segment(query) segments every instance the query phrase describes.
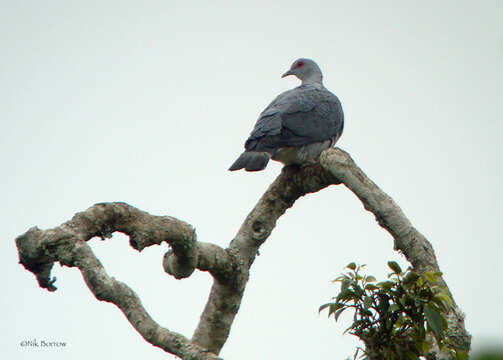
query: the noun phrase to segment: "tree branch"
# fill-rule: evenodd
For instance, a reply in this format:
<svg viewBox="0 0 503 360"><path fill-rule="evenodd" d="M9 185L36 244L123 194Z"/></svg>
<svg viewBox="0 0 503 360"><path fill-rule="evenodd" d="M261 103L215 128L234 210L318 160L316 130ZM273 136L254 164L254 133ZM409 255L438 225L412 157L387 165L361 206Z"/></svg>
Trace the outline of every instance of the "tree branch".
<svg viewBox="0 0 503 360"><path fill-rule="evenodd" d="M275 226L278 219L300 197L312 192L316 192L332 184L336 184L340 182L319 165L314 165L301 168L295 167L284 167L281 173L270 186L247 217L227 250L235 258L233 271L234 279L226 283L215 280L205 308L191 340L218 354L227 339L234 318L239 308L248 277L249 269L253 262L260 246L268 238Z"/></svg>
<svg viewBox="0 0 503 360"><path fill-rule="evenodd" d="M208 271L215 278L223 282L227 282L232 276L232 272L234 268L233 259L227 251L216 245L210 243L196 242L195 251L197 262L196 264L186 261L186 257L181 256L177 256L173 250L169 250L164 256L163 262L163 266L166 272L175 276L175 278L179 279L190 276L193 270L193 264L198 269L202 271Z"/></svg>
<svg viewBox="0 0 503 360"><path fill-rule="evenodd" d="M136 250L140 251L149 246L156 245L166 242L171 246L172 250L165 256L164 267L167 272L178 279L190 276L196 267L201 266L201 270L208 271L216 277L230 267L228 254L220 247L197 242L194 228L190 225L173 217L151 215L125 203L116 202L95 204L83 212L79 212L69 221L56 228L44 231L44 237L53 238L73 238L87 241L94 237L110 238L115 231L122 232L129 236L131 246ZM36 246L30 240L30 231L16 239L21 263L36 275L40 286L51 291L57 290L50 278L50 270L55 259L48 257L44 249Z"/></svg>
<svg viewBox="0 0 503 360"><path fill-rule="evenodd" d="M284 167L281 173L270 186L247 217L227 249L223 249L215 245L196 241L195 229L185 222L166 216L154 216L123 203L97 204L83 212L77 214L69 221L56 228L43 231L33 228L16 239L21 264L36 275L40 286L51 291L56 290L50 277L50 271L54 262L59 261L62 265L79 267L89 288L99 300L112 302L118 306L138 332L150 343L185 359L215 359L227 339L233 320L239 309L251 266L260 247L270 235L277 221L298 198L312 192L316 192L330 185L343 183L358 196L366 209L374 214L378 223L392 235L395 241L395 249L402 252L418 272L439 269L431 244L412 225L395 202L375 185L358 167L347 153L337 148L323 151L319 164L302 167ZM207 303L191 340L161 327L149 317L135 293L127 286L108 276L86 242L94 236L109 237L115 230L129 235L131 246L137 250L166 241L172 248L164 256L163 264L165 271L179 279L189 276L196 269L210 272L214 281ZM463 315L456 305L449 316L449 336L460 349L469 349L470 335L465 331Z"/></svg>
<svg viewBox="0 0 503 360"><path fill-rule="evenodd" d="M165 241L172 246L173 252L165 257L165 263L171 259L181 266L169 272L178 278L190 275L196 266L220 277L225 268L230 268L230 259L226 251L215 245L196 242L195 230L190 225L171 217L151 215L124 203L95 204L85 211L78 213L69 221L58 227L44 231L34 227L16 239L21 264L28 270L34 273L40 286L55 292L54 279L50 279L50 271L55 261L67 266L79 268L87 285L98 300L114 303L124 314L136 330L150 343L185 359L218 359L217 355L198 345L181 335L161 327L147 314L135 292L125 284L109 276L86 242L96 236L108 239L114 231L119 231L129 235L131 246L138 250Z"/></svg>
<svg viewBox="0 0 503 360"><path fill-rule="evenodd" d="M221 358L206 349L193 343L182 335L159 326L149 315L144 308L135 292L125 284L109 276L84 239L79 233L72 233L61 227L69 227L69 222L59 228L44 231L34 228L16 239L20 251L31 249L37 252L44 253L37 259L47 264L51 261L58 261L63 265L71 267L78 267L88 287L98 300L113 303L121 310L131 324L145 340L154 345L183 359L204 360L217 360ZM35 256L24 257L24 264L27 269L35 271L28 260L35 260ZM40 286L46 287L44 281L39 280ZM37 277L42 274L36 273Z"/></svg>
<svg viewBox="0 0 503 360"><path fill-rule="evenodd" d="M438 263L431 243L418 231L414 227L397 204L373 182L364 173L354 162L350 155L339 148L325 150L320 157L320 164L334 176L341 180L361 201L366 209L374 214L379 225L388 231L394 239L394 246L395 250L402 252L413 267L416 272L435 271L440 271ZM456 348L467 351L470 349L471 337L464 327L464 315L455 302L454 306L448 314L448 335L452 343ZM438 281L446 288L454 301L453 297L443 278ZM437 347L437 358L441 358Z"/></svg>

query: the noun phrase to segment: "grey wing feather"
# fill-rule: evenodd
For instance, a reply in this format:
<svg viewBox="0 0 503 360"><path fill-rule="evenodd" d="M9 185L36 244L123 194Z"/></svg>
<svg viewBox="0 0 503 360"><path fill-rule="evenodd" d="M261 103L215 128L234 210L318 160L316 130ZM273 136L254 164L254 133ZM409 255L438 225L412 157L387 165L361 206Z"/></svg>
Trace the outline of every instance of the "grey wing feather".
<svg viewBox="0 0 503 360"><path fill-rule="evenodd" d="M245 145L246 150L266 151L272 154L280 147L295 146L300 146L333 138L337 138L341 135L343 128L343 112L339 99L333 94L324 88L317 88L305 86L300 87L287 91L279 95L261 114L250 136Z"/></svg>
<svg viewBox="0 0 503 360"><path fill-rule="evenodd" d="M282 124L283 128L288 130L295 135L291 140L293 146L298 146L316 142L320 142L335 137L339 137L343 129L343 114L341 105L336 95L330 94L332 96L322 96L315 100L316 104L310 109L305 109L299 110L289 108L282 116Z"/></svg>

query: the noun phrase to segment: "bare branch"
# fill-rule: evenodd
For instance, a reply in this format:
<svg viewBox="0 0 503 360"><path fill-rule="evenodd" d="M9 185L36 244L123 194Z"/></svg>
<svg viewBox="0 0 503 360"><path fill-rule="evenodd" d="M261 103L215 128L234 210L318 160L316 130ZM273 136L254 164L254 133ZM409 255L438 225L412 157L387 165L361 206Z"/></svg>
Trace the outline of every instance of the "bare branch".
<svg viewBox="0 0 503 360"><path fill-rule="evenodd" d="M126 285L107 275L103 267L86 242L97 235L103 238L111 237L112 232L119 231L129 235L131 247L139 250L165 241L171 245L174 250L171 256L166 256L181 265L173 275L178 278L191 275L196 266L215 275L223 278L226 268L233 269L227 252L216 245L200 243L196 241L195 231L190 225L171 217L151 215L124 203L95 204L85 211L78 213L69 221L58 227L44 231L34 227L16 239L20 261L28 270L34 273L40 286L55 292L55 279L51 279L50 272L54 262L59 262L63 265L79 268L89 288L98 300L110 302L118 306L138 332L150 343L185 359L218 359L216 355L179 334L161 327L153 321L145 310L136 294Z"/></svg>
<svg viewBox="0 0 503 360"><path fill-rule="evenodd" d="M151 215L125 203L116 202L96 204L84 211L78 213L69 221L56 228L43 232L44 237L53 238L72 238L87 241L94 237L110 238L115 231L122 232L129 236L131 246L135 249L140 251L149 246L158 245L166 241L172 248L169 257L169 261L164 261L166 271L178 279L190 276L199 263L204 268L200 270L208 271L214 275L222 273L225 267L231 267L231 264L224 262L229 259L224 250L215 245L210 248L197 242L194 228L190 225L173 217ZM36 247L30 240L30 231L16 239L21 263L36 275L40 286L51 291L57 290L50 278L50 270L55 260L48 257L45 249ZM219 262L214 261L217 254ZM215 265L214 270L211 265Z"/></svg>
<svg viewBox="0 0 503 360"><path fill-rule="evenodd" d="M395 241L395 250L401 251L416 270L421 272L428 271L438 271L439 269L432 246L412 225L398 205L374 183L368 178L365 174L354 162L349 154L338 148L324 152L320 158L320 162L322 166L340 179L362 202L366 210L370 211L374 214L379 225L388 231L393 237Z"/></svg>
<svg viewBox="0 0 503 360"><path fill-rule="evenodd" d="M259 246L267 239L274 228L278 219L286 210L292 206L297 199L307 194L316 192L330 185L341 183L336 178L322 168L319 164L299 168L294 166L284 167L281 173L271 185L245 220L231 244L230 247L236 249L240 252L241 256L251 262L255 259Z"/></svg>
<svg viewBox="0 0 503 360"><path fill-rule="evenodd" d="M331 175L318 164L301 168L295 167L284 167L281 173L270 186L247 217L230 245L228 250L230 255L239 259L234 264L234 281L223 284L218 281L214 282L209 298L197 328L191 340L218 354L227 339L233 320L239 308L248 277L248 271L254 260L260 246L268 238L275 226L278 219L287 209L291 207L298 198L307 194L318 191L329 185L340 183Z"/></svg>
<svg viewBox="0 0 503 360"><path fill-rule="evenodd" d="M375 185L358 167L347 153L338 149L329 149L322 153L319 164L303 167L284 167L281 173L270 186L247 217L227 250L212 244L198 242L193 227L177 219L166 216L154 216L123 203L98 204L81 213L76 214L70 221L56 228L44 231L34 228L16 239L21 263L36 275L40 286L52 291L56 289L50 276L51 265L58 260L62 265L79 267L90 289L99 300L113 302L121 309L134 327L149 342L183 358L200 359L215 359L227 339L234 318L239 309L251 266L260 247L270 235L277 221L298 198L312 192L316 192L330 185L343 183L359 197L366 209L374 213L379 224L391 234L395 241L395 249L401 251L417 271L438 270L438 264L431 244L415 229L395 202ZM172 250L165 254L163 264L165 271L179 279L189 276L196 269L210 272L215 281L199 323L190 341L181 335L160 327L148 316L134 292L125 285L108 276L85 242L94 236L109 237L115 230L129 235L131 246L138 250L164 241L171 245ZM469 349L470 337L464 327L463 315L456 305L449 317L449 335L461 349Z"/></svg>
<svg viewBox="0 0 503 360"><path fill-rule="evenodd" d="M45 231L33 228L16 240L20 250L33 251L24 260L23 264L31 271L35 270L30 260L38 259L39 263L48 264L57 261L64 265L71 267L78 267L88 287L98 300L113 303L121 310L131 324L146 341L168 352L175 354L183 359L206 360L216 360L220 358L206 349L193 343L184 336L160 326L149 316L135 292L125 284L109 276L84 239L79 233L73 233L60 228L64 227L69 228L68 222L59 228ZM40 285L44 287L45 283L39 281ZM37 277L45 274L36 273Z"/></svg>
<svg viewBox="0 0 503 360"><path fill-rule="evenodd" d="M340 180L361 200L366 210L374 214L379 225L388 231L394 237L394 248L404 254L407 259L412 265L416 272L435 271L440 271L438 263L431 243L418 231L414 227L397 204L373 182L364 173L354 162L350 155L339 148L325 150L320 157L320 162L323 167ZM464 314L454 302L455 306L451 310L448 316L448 322L449 328L448 333L452 343L458 348L469 351L471 338L464 325ZM450 292L443 278L439 281Z"/></svg>
<svg viewBox="0 0 503 360"><path fill-rule="evenodd" d="M222 282L228 282L233 277L232 273L234 268L233 257L229 255L228 251L216 245L202 242L196 242L195 252L198 263L194 265L200 270L210 272L213 277L220 280ZM193 270L192 263L185 262L183 257L177 255L171 250L164 255L163 266L166 272L173 275L179 279L185 277L184 274L188 274L187 277Z"/></svg>

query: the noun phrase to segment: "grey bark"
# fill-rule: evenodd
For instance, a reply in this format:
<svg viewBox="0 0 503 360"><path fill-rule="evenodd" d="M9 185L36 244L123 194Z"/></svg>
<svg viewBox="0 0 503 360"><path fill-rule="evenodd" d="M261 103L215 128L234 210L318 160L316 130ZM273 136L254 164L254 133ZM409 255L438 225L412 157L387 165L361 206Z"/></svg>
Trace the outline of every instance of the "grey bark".
<svg viewBox="0 0 503 360"><path fill-rule="evenodd" d="M394 249L402 253L411 264L414 270L419 273L427 271L441 271L435 255L432 244L414 227L397 204L373 182L367 176L355 163L349 154L339 149L329 149L320 155L320 163L328 171L344 183L361 201L366 209L374 214L379 225L389 232L394 240ZM447 333L452 344L458 349L469 351L471 342L471 335L466 331L464 323L464 314L456 303L444 279L440 277L439 284L445 286L454 303L447 317L448 327ZM443 359L448 358L447 354L442 354L436 345L435 340L431 339L433 347L433 353L428 356L433 359Z"/></svg>
<svg viewBox="0 0 503 360"><path fill-rule="evenodd" d="M21 264L35 275L40 287L55 291L54 281L49 274L55 261L62 265L79 268L86 283L97 299L115 304L124 314L132 325L148 342L184 359L216 359L229 334L234 318L238 311L248 278L250 268L260 247L270 235L278 219L300 197L320 190L330 185L343 183L358 196L367 210L373 212L379 224L393 236L396 250L401 251L417 271L439 270L432 246L423 235L418 232L391 198L379 189L358 167L347 153L339 149L328 149L322 153L319 164L303 167L284 167L281 173L270 186L247 217L235 237L225 249L216 245L197 241L195 230L191 225L169 216L154 216L123 203L110 203L96 204L85 211L77 214L69 221L55 228L43 231L37 228L32 228L16 239ZM214 282L198 325L191 339L160 326L147 314L135 292L125 284L109 276L86 242L96 236L108 239L115 230L129 235L131 247L139 251L151 245L167 242L172 249L164 255L163 266L166 272L178 279L187 278L196 269L210 273ZM449 317L449 335L461 349L469 350L470 338L464 327L463 315L456 304ZM432 358L439 358L440 354L434 353Z"/></svg>

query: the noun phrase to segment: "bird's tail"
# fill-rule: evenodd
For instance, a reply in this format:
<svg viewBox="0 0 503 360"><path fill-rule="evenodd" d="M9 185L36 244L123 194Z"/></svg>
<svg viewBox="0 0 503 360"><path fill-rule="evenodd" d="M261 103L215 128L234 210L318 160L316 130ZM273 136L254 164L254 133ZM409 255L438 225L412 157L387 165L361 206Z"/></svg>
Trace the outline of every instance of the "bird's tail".
<svg viewBox="0 0 503 360"><path fill-rule="evenodd" d="M233 171L238 170L243 168L247 171L258 171L262 170L266 167L271 156L269 153L265 152L245 151L239 157L231 166L228 170Z"/></svg>

